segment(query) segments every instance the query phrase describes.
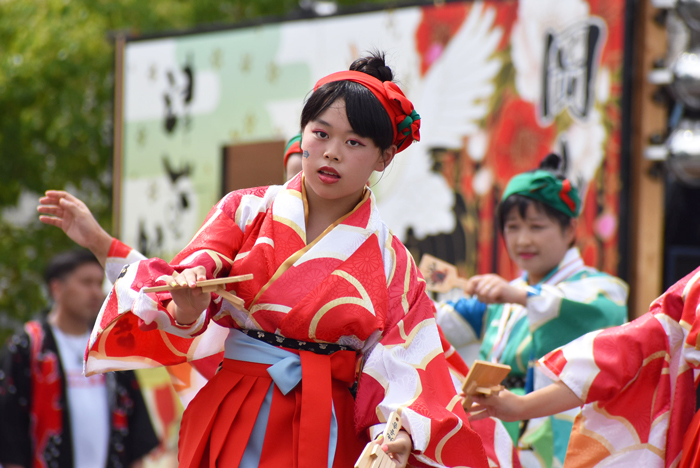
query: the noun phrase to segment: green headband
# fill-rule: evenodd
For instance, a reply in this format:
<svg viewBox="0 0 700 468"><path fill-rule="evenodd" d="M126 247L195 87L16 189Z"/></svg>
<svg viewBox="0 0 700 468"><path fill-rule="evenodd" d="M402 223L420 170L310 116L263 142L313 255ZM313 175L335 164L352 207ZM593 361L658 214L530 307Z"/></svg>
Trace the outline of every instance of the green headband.
<svg viewBox="0 0 700 468"><path fill-rule="evenodd" d="M292 146L296 144L300 145L302 136L301 134L298 134L294 136L287 142L284 153L286 154L289 151Z"/></svg>
<svg viewBox="0 0 700 468"><path fill-rule="evenodd" d="M293 154L302 154L301 143L302 134L297 134L289 140L286 146L284 153L284 157L283 162L286 169L288 158Z"/></svg>
<svg viewBox="0 0 700 468"><path fill-rule="evenodd" d="M506 200L509 196L516 194L524 196L541 202L573 218L578 217L581 203L578 192L568 179L560 180L551 173L544 170L534 170L536 171L523 173L516 176L511 179L506 188L502 197L502 201Z"/></svg>

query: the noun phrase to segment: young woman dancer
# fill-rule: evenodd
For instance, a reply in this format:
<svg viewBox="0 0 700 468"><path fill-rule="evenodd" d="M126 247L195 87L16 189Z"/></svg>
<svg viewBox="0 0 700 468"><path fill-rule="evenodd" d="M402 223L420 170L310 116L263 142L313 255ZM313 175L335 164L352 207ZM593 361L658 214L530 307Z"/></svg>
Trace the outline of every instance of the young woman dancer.
<svg viewBox="0 0 700 468"><path fill-rule="evenodd" d="M67 192L59 190L48 190L40 200L38 210L41 214L40 221L61 228L70 238L83 247L91 249L105 269L109 283L114 283L124 266L137 261L147 259L142 254L109 235L97 222L87 206L79 199ZM501 421L490 418L477 420L471 423L473 429L481 438L490 468L520 468L518 454ZM181 364L174 367L168 367L178 395L185 406L205 383L215 375L216 368L223 359L223 352L199 360ZM461 389L465 377L469 371L468 366L444 336L441 329L439 329L443 350L456 388ZM190 381L189 385L183 384Z"/></svg>
<svg viewBox="0 0 700 468"><path fill-rule="evenodd" d="M141 261L124 268L105 304L91 339L86 367L88 373L148 365L166 365L200 358L218 351L225 340L225 358L222 369L193 399L183 417L180 441L180 466L247 466L351 467L367 441L382 432L389 412L399 410L404 429L395 442L384 445L397 465L436 466L488 466L479 437L469 428L448 372L431 304L410 254L380 219L367 181L372 172L384 170L395 155L419 138L419 115L391 79L393 75L380 56L356 60L350 71L333 74L319 81L301 113L303 171L284 185L243 190L226 195L213 209L189 245L169 264L159 259ZM215 295L194 287L197 280L253 273L254 279L228 287L246 302L242 311ZM142 288L173 283L187 288L171 293L143 293Z"/></svg>
<svg viewBox="0 0 700 468"><path fill-rule="evenodd" d="M507 185L498 209L498 220L509 255L522 271L522 276L510 282L496 274L478 275L469 279L466 292L474 296L438 306L438 322L454 344L465 341L466 336L481 337L480 359L511 365L512 369L505 386L522 395L527 387L539 387L540 376L529 371L530 362L540 358L548 352L590 331L622 324L627 318L627 285L619 279L585 266L578 250L574 245L580 202L577 190L560 172L561 157L549 154L539 169L517 175ZM563 461L575 413L529 421L526 432L520 423L505 424L514 440L520 439L522 466L548 466L556 459Z"/></svg>

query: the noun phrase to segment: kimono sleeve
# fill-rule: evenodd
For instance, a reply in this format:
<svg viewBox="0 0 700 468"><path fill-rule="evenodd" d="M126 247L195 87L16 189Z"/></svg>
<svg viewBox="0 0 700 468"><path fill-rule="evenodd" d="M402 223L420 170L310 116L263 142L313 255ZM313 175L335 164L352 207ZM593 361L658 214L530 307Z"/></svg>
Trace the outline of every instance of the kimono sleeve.
<svg viewBox="0 0 700 468"><path fill-rule="evenodd" d="M652 313L647 314L625 325L589 333L547 355L539 361L540 370L551 379L563 381L584 403L599 402L604 403L617 397L636 381L646 381L645 387L653 391L658 384L659 377L669 365L664 358L669 352L668 337L664 327Z"/></svg>
<svg viewBox="0 0 700 468"><path fill-rule="evenodd" d="M625 325L590 333L565 346L550 353L539 361L540 369L551 378L561 380L585 402L604 401L614 398L629 387L635 380L642 381L649 376L648 387L653 390L659 386L659 375L668 375L666 358L673 351L668 343L679 341L674 335L683 333L684 327L679 325L683 316L695 315L700 297L700 287L695 285L700 273L699 269L675 284L653 302L648 313Z"/></svg>
<svg viewBox="0 0 700 468"><path fill-rule="evenodd" d="M136 250L128 246L115 238L112 240L106 261L105 272L108 280L113 284L115 283L124 267L129 264L146 259L144 255Z"/></svg>
<svg viewBox="0 0 700 468"><path fill-rule="evenodd" d="M456 393L448 368L434 316L435 312L433 304L426 294L424 281L420 280L415 265L403 246L399 244L394 279L389 287L389 309L384 332L367 357L360 378L356 406L356 423L358 432L368 430L372 439L383 430L386 419L392 411L399 411L403 428L412 436L413 450L409 464L422 467L462 466L487 467L488 463L480 438L471 428Z"/></svg>
<svg viewBox="0 0 700 468"><path fill-rule="evenodd" d="M531 288L527 302L527 315L530 326L534 358L539 359L547 353L589 332L623 324L627 318L627 285L619 279L602 273L596 273L576 281L565 282L555 285L543 285L537 288Z"/></svg>
<svg viewBox="0 0 700 468"><path fill-rule="evenodd" d="M232 192L213 207L202 226L182 252L170 264L159 258L142 260L125 266L120 273L100 312L89 342L86 358L86 375L100 372L177 364L206 357L220 351L220 335L225 333L218 326L216 339L208 338L196 344L192 338L205 333L212 317L219 312L223 301L214 294L210 305L193 324L183 325L177 323L167 310L167 305L171 299L170 292L146 293L142 290L147 287L165 285L175 274L198 265L205 266L207 279L228 276L235 255L243 241L246 218L239 224L233 220L245 199L246 192ZM260 211L264 212L264 205L259 211L251 210L252 218Z"/></svg>
<svg viewBox="0 0 700 468"><path fill-rule="evenodd" d="M684 286L682 294L684 301L683 310L680 322L687 331L687 336L685 340L683 353L689 366L696 370L700 370L700 267L686 277L688 281Z"/></svg>
<svg viewBox="0 0 700 468"><path fill-rule="evenodd" d="M456 349L460 349L470 345L474 345L479 343L482 335L484 318L487 307L485 304L472 297L467 298L463 297L455 301L444 301L436 304L437 312L436 317L438 323L442 328L446 338Z"/></svg>
<svg viewBox="0 0 700 468"><path fill-rule="evenodd" d="M175 274L196 266L205 266L207 279L227 276L243 237L243 230L230 218L230 212L236 208L228 206L224 200L212 209L203 225L183 251L178 254L170 264L158 258L143 260L131 265L121 273L113 289L114 294L106 300L118 298L121 307L123 301L126 307L142 321L145 326L154 326L172 334L184 337L198 336L207 328L209 318L217 314L221 306L221 298L214 297L210 305L193 324L184 326L179 324L171 317L166 308L171 299L170 292L145 293L141 290L147 287L165 285Z"/></svg>

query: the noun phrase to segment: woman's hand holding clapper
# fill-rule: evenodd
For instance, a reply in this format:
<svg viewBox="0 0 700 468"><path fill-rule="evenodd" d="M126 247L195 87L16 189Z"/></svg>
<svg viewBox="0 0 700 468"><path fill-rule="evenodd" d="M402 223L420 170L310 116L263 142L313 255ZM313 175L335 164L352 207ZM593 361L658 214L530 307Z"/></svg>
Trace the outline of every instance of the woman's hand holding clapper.
<svg viewBox="0 0 700 468"><path fill-rule="evenodd" d="M412 448L412 442L410 436L407 432L401 430L401 422L400 417L397 412L392 412L389 417L384 433L374 441L369 442L353 467L358 468L381 468L406 467Z"/></svg>

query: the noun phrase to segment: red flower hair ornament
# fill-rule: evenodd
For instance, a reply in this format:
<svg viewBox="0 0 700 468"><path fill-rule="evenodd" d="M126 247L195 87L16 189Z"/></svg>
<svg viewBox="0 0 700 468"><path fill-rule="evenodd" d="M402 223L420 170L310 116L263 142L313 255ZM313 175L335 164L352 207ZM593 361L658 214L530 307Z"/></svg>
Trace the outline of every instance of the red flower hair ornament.
<svg viewBox="0 0 700 468"><path fill-rule="evenodd" d="M403 151L414 141L420 141L420 116L415 110L411 101L407 98L396 84L391 81L382 81L366 73L355 71L343 71L328 75L317 82L314 87L314 91L328 83L340 81L350 81L358 83L367 88L380 102L394 124L394 137L393 142L397 147L397 153Z"/></svg>

